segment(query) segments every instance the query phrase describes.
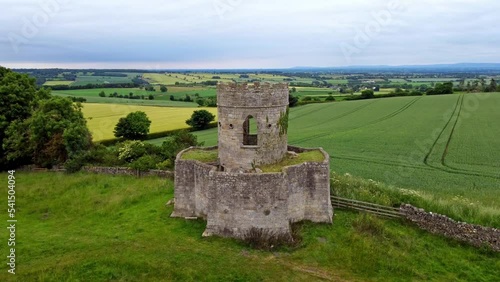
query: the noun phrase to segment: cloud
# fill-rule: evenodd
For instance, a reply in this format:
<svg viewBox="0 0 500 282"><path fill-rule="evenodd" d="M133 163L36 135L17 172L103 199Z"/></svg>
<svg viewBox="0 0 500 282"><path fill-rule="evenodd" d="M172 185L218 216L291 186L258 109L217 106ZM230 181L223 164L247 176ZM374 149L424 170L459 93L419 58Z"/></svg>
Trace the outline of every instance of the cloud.
<svg viewBox="0 0 500 282"><path fill-rule="evenodd" d="M460 62L500 62L498 47L500 35L496 18L500 3L493 1L442 0L406 1L343 1L315 0L305 1L265 0L245 1L241 0L123 1L24 0L20 1L6 1L0 22L0 64L14 67L18 65L64 65L125 66L145 67L153 65L178 68L198 66L203 67L290 67L300 65L333 66L355 64L416 64ZM352 45L355 51L348 57L341 46ZM390 12L389 24L380 20L379 16ZM390 5L404 7L395 12L390 10ZM355 42L364 36L368 38L362 45Z"/></svg>

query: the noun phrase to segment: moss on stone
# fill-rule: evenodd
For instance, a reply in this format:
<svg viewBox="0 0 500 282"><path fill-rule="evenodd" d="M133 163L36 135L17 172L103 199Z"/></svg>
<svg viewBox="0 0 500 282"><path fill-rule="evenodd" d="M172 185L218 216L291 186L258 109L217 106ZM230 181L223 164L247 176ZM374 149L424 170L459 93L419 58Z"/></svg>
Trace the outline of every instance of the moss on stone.
<svg viewBox="0 0 500 282"><path fill-rule="evenodd" d="M283 160L278 163L259 166L257 167L264 172L281 172L283 168L287 166L298 165L305 162L323 162L325 158L323 154L320 150L314 150L301 153L299 152L297 156L293 156L288 153Z"/></svg>

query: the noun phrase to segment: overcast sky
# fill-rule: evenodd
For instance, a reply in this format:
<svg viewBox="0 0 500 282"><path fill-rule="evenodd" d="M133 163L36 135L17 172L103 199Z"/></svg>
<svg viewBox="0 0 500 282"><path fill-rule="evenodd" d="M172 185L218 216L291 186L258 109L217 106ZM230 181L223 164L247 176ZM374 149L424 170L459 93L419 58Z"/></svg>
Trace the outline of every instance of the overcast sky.
<svg viewBox="0 0 500 282"><path fill-rule="evenodd" d="M300 66L395 65L470 62L500 63L500 1L488 0L419 0L373 1L355 0L345 1L323 0L153 0L101 0L97 1L57 0L0 0L0 65L10 67L116 68L280 68Z"/></svg>

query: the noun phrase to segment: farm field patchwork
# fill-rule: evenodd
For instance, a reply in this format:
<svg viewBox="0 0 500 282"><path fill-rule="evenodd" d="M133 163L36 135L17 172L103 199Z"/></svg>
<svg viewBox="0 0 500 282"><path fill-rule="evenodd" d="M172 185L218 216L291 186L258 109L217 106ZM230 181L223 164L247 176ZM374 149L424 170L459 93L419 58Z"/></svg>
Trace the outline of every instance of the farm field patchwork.
<svg viewBox="0 0 500 282"><path fill-rule="evenodd" d="M80 75L82 76L77 76L76 81L70 85L75 86L80 86L90 84L102 84L121 83L132 83L132 79L128 76L126 77L104 76L92 76Z"/></svg>
<svg viewBox="0 0 500 282"><path fill-rule="evenodd" d="M100 92L104 92L107 97L115 92L120 95L128 96L130 92L134 95L142 95L147 96L151 95L155 96L155 99L169 99L172 94L176 99L185 96L186 94L190 95L194 97L194 94L198 93L200 97L216 96L216 92L215 87L207 87L175 86L171 86L167 87L167 92L161 92L159 86L155 86L155 91L147 91L143 89L137 88L104 88L82 89L60 90L53 90L51 94L58 95L65 95L77 97L100 97L99 94Z"/></svg>
<svg viewBox="0 0 500 282"><path fill-rule="evenodd" d="M500 93L483 93L412 97L402 97L320 104L313 104L294 108L290 110L289 136L289 144L307 147L322 147L331 155L331 169L338 173L346 173L375 180L399 187L428 192L444 199L468 202L472 205L480 205L491 208L500 216L500 145L500 128L494 123L500 119ZM217 129L211 129L206 131L196 132L199 141L205 141L206 145L215 145L217 141Z"/></svg>
<svg viewBox="0 0 500 282"><path fill-rule="evenodd" d="M138 111L144 111L152 122L150 128L150 133L159 132L190 127L185 122L192 114L195 110L205 109L216 115L217 111L216 108L191 108L169 107L138 106L136 105L110 104L97 104L85 103L82 110L87 122L89 128L93 136L94 141L110 139L114 138L113 131L118 121L121 117L125 117L128 113Z"/></svg>
<svg viewBox="0 0 500 282"><path fill-rule="evenodd" d="M205 81L211 81L215 80L223 82L248 82L254 80L264 82L275 82L273 83L282 82L311 83L317 79L315 78L302 77L265 73L244 73L247 77L240 77L240 73L205 73L187 72L185 73L147 73L143 74L143 78L150 83L157 85L161 84L168 85L175 85L175 83L201 83ZM349 80L345 79L334 78L332 79L326 79L327 82L334 84L347 84ZM219 78L213 78L215 77L221 77Z"/></svg>

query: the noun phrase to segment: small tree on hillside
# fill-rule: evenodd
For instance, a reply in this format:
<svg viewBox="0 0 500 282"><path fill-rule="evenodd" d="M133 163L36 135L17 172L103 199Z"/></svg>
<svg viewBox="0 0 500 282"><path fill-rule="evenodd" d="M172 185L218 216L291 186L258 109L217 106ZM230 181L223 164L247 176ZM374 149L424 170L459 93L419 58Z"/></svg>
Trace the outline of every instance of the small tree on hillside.
<svg viewBox="0 0 500 282"><path fill-rule="evenodd" d="M125 118L120 118L115 128L114 133L115 137L122 137L126 139L136 140L137 139L144 139L149 132L151 122L145 113L141 111L136 111L138 112L133 112L128 114Z"/></svg>
<svg viewBox="0 0 500 282"><path fill-rule="evenodd" d="M490 92L495 92L497 89L497 85L496 81L492 78L490 82L489 89Z"/></svg>
<svg viewBox="0 0 500 282"><path fill-rule="evenodd" d="M167 92L168 90L166 86L162 85L160 88L160 91L163 92Z"/></svg>
<svg viewBox="0 0 500 282"><path fill-rule="evenodd" d="M211 113L205 110L196 110L198 111L194 111L190 119L186 120L186 123L195 129L199 130L207 128L210 122L212 122L215 118L215 116Z"/></svg>
<svg viewBox="0 0 500 282"><path fill-rule="evenodd" d="M296 97L290 94L289 95L289 107L293 107L297 105L295 104L297 104L299 99Z"/></svg>
<svg viewBox="0 0 500 282"><path fill-rule="evenodd" d="M361 98L366 99L374 98L375 97L374 95L374 91L372 90L366 89L368 90L363 90L361 93Z"/></svg>

